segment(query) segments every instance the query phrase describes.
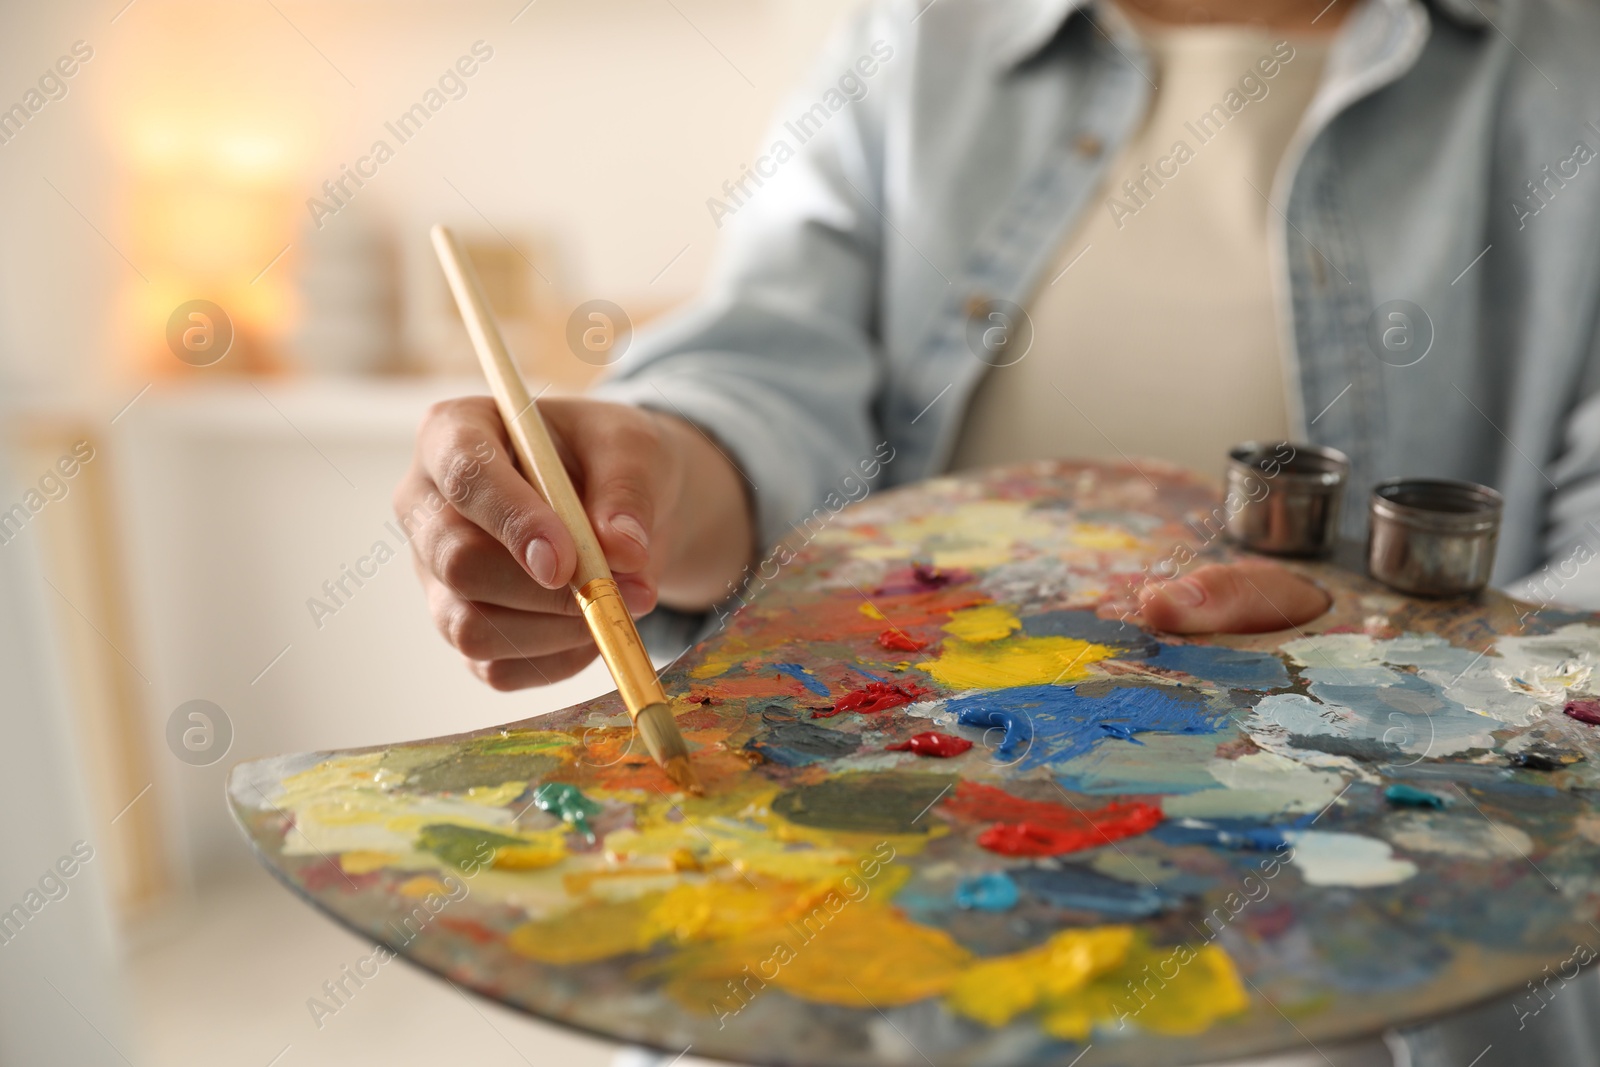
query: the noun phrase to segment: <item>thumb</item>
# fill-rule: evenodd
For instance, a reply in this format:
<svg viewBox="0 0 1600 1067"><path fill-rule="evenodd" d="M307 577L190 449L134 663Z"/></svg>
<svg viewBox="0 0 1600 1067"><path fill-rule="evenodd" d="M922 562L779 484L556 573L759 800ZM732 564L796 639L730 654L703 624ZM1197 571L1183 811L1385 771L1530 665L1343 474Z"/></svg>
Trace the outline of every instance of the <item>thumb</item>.
<svg viewBox="0 0 1600 1067"><path fill-rule="evenodd" d="M1331 597L1312 581L1280 565L1262 562L1225 563L1203 566L1188 576L1145 589L1139 597L1139 618L1150 628L1173 633L1253 633L1295 628L1314 619L1330 608Z"/></svg>

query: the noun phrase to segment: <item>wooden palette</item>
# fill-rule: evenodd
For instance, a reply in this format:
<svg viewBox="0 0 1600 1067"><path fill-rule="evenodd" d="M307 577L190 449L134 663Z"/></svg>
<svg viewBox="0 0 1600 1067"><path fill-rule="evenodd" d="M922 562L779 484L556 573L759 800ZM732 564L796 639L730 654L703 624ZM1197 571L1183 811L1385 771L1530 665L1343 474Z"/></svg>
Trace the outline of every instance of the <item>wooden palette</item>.
<svg viewBox="0 0 1600 1067"><path fill-rule="evenodd" d="M1303 629L1203 643L1149 634L1092 610L1112 592L1195 557L1225 559L1212 489L1169 467L1042 463L886 491L798 529L719 630L663 674L708 796L682 797L646 758L615 695L494 730L368 749L281 757L236 767L228 786L233 812L263 861L285 884L344 925L462 986L549 1020L622 1041L757 1064L1066 1064L1092 1043L1092 1065L1194 1063L1352 1039L1510 994L1597 941L1597 727L1563 712L1600 686L1600 627L1590 615L1530 613L1496 594L1456 603L1411 601L1330 564L1305 568L1335 594L1334 610Z"/></svg>

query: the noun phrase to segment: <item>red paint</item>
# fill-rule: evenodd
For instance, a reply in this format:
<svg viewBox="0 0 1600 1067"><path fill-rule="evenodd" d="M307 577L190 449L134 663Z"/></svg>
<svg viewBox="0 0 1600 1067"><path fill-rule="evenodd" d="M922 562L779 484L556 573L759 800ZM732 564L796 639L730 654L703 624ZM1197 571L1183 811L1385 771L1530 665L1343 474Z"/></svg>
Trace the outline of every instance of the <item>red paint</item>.
<svg viewBox="0 0 1600 1067"><path fill-rule="evenodd" d="M973 743L966 739L934 731L917 734L902 742L885 746L889 751L909 751L920 756L948 758L962 754L973 747Z"/></svg>
<svg viewBox="0 0 1600 1067"><path fill-rule="evenodd" d="M1564 714L1569 717L1581 722L1592 725L1600 725L1600 700L1582 699L1567 702L1564 709Z"/></svg>
<svg viewBox="0 0 1600 1067"><path fill-rule="evenodd" d="M440 925L480 945L490 944L501 939L503 935L477 921L440 917Z"/></svg>
<svg viewBox="0 0 1600 1067"><path fill-rule="evenodd" d="M325 858L300 869L298 873L299 880L308 890L319 892L337 890L353 892L368 888L377 883L384 874L380 869L355 874L344 871L337 861Z"/></svg>
<svg viewBox="0 0 1600 1067"><path fill-rule="evenodd" d="M878 638L879 645L885 649L893 651L914 652L920 651L927 646L927 642L918 641L900 630L891 628L882 632Z"/></svg>
<svg viewBox="0 0 1600 1067"><path fill-rule="evenodd" d="M925 593L944 589L970 581L973 576L970 572L959 569L941 569L925 563L915 563L909 567L891 572L875 592L883 594Z"/></svg>
<svg viewBox="0 0 1600 1067"><path fill-rule="evenodd" d="M842 712L875 713L906 704L926 695L930 691L909 682L899 685L874 681L841 697L830 710L813 711L811 717L816 718L832 717Z"/></svg>
<svg viewBox="0 0 1600 1067"><path fill-rule="evenodd" d="M1016 857L1053 855L1095 847L1150 831L1163 820L1160 807L1142 802L1114 802L1096 809L1079 809L1049 802L1026 800L991 786L963 780L953 797L942 804L944 810L966 821L999 823L980 834L978 843L989 850Z"/></svg>

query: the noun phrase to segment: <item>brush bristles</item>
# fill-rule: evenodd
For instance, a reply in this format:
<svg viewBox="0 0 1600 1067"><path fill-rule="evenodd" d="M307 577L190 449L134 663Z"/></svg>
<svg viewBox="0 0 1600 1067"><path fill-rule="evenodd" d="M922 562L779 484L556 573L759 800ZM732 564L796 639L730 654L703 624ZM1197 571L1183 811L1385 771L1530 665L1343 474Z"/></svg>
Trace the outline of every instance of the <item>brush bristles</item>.
<svg viewBox="0 0 1600 1067"><path fill-rule="evenodd" d="M690 763L688 749L668 705L657 702L644 708L633 719L651 755L676 785L695 795L703 795L703 789Z"/></svg>

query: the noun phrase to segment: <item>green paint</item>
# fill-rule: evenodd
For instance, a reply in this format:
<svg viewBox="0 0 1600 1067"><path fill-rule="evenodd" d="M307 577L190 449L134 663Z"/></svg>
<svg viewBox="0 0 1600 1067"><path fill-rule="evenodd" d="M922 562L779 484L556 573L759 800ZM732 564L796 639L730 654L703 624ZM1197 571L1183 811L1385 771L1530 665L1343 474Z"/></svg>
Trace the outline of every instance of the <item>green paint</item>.
<svg viewBox="0 0 1600 1067"><path fill-rule="evenodd" d="M450 824L433 824L422 828L418 838L418 849L434 853L455 868L466 869L469 865L482 866L493 862L493 849L505 846L527 844L523 840L490 831Z"/></svg>
<svg viewBox="0 0 1600 1067"><path fill-rule="evenodd" d="M588 824L588 818L599 813L603 810L599 804L584 796L577 787L563 783L548 783L537 788L533 795L533 804L541 810L556 816L585 835L592 842L596 837Z"/></svg>
<svg viewBox="0 0 1600 1067"><path fill-rule="evenodd" d="M835 830L887 833L927 833L931 819L927 813L933 803L954 786L956 778L946 775L893 773L889 774L848 774L812 785L802 786L779 795L771 805L774 811L797 824Z"/></svg>
<svg viewBox="0 0 1600 1067"><path fill-rule="evenodd" d="M1403 807L1415 807L1435 809L1442 809L1445 805L1444 799L1436 794L1409 786L1402 783L1388 786L1384 794L1386 799L1392 804Z"/></svg>
<svg viewBox="0 0 1600 1067"><path fill-rule="evenodd" d="M560 759L554 755L526 754L490 750L463 752L423 766L410 773L405 780L405 789L432 794L463 793L472 788L497 786L507 782L534 780L550 772L560 765Z"/></svg>

